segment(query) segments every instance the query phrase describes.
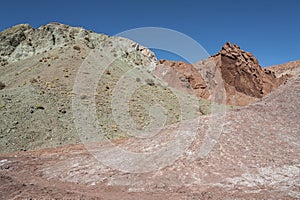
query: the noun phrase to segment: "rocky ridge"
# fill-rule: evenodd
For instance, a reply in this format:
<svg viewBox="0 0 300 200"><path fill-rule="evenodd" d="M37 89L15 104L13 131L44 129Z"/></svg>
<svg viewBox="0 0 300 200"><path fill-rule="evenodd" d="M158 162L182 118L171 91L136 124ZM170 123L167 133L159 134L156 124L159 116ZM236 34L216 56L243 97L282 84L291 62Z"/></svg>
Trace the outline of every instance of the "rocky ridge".
<svg viewBox="0 0 300 200"><path fill-rule="evenodd" d="M189 64L182 62L178 62L161 60L160 65L156 68L157 74L162 74L162 71L164 71L162 78L170 84L185 91L187 90L201 98L210 99L212 94L215 89L215 85L219 84L223 84L226 91L226 104L241 106L247 105L261 98L280 86L288 77L284 76L276 78L275 73L267 69L262 69L257 59L249 52L241 50L239 46L227 42L217 54L212 56L206 60L200 61L194 64ZM216 71L219 71L223 81L216 82ZM180 74L176 76L173 74Z"/></svg>
<svg viewBox="0 0 300 200"><path fill-rule="evenodd" d="M289 77L294 76L300 72L300 60L296 60L298 61L294 61L286 63L273 66L269 66L267 69L271 71L275 74L276 77L288 76Z"/></svg>
<svg viewBox="0 0 300 200"><path fill-rule="evenodd" d="M51 24L44 25L36 29L27 24L21 24L0 32L0 62L2 66L29 58L35 55L43 54L50 50L59 49L76 44L81 44L91 49L98 48L105 44L110 45L114 42L116 43L121 40L122 42L117 44L123 44L124 49L116 49L115 53L120 54L127 50L128 56L130 52L137 51L141 52L145 56L144 60L147 58L151 62L155 63L156 61L155 55L148 49L128 39L119 37L112 37L102 34L100 34L77 27L73 27L58 23L49 23ZM146 65L150 63L139 63ZM130 62L130 58L126 60ZM139 62L136 59L135 62Z"/></svg>

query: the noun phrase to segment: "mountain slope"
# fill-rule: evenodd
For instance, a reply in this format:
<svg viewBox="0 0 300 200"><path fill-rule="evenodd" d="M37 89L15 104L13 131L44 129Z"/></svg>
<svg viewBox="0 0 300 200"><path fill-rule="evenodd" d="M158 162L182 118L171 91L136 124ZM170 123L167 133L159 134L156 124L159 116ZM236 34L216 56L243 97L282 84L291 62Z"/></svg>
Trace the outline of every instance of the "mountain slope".
<svg viewBox="0 0 300 200"><path fill-rule="evenodd" d="M135 173L123 172L107 167L97 160L82 146L71 146L55 149L47 149L33 152L1 155L1 161L1 190L1 196L7 198L13 198L20 189L23 198L58 198L63 195L72 198L99 199L114 199L118 198L127 199L150 199L155 197L159 199L229 199L233 198L250 199L298 199L300 182L300 162L299 158L300 150L299 124L300 116L300 109L298 101L300 93L300 75L298 74L277 90L257 103L227 113L223 130L218 142L210 153L205 157L199 157L199 148L202 144L209 121L209 116L199 117L204 124L198 127L194 127L197 131L197 136L185 155L179 158L172 164L157 171L145 173ZM159 141L159 147L154 140L144 140L130 139L120 140L115 143L121 148L138 151L161 147L165 141L169 141L176 130L176 125L171 128L167 128L154 138ZM105 150L107 144L104 142L92 150L101 151ZM194 120L185 122L192 127L198 123ZM215 117L215 123L222 122L222 117ZM67 190L61 190L62 185Z"/></svg>
<svg viewBox="0 0 300 200"><path fill-rule="evenodd" d="M154 199L300 199L300 137L299 133L300 127L300 73L292 68L292 76L286 75L285 70L276 72L261 69L258 62L252 54L241 50L238 46L227 43L218 54L192 65L183 62L157 61L154 54L148 49L125 38L108 36L56 23L52 23L35 29L27 25L18 25L0 33L0 171L0 198L8 199ZM93 125L90 116L97 118L96 128L77 133L75 124L79 118L86 120L83 125ZM82 101L88 113L84 116L74 99ZM222 105L223 102L240 106L229 110L229 106ZM114 95L125 101L127 105L117 103ZM125 132L123 125L136 128ZM77 90L76 86L86 89L86 93ZM159 124L148 131L153 122ZM89 110L94 104L96 110ZM85 79L78 79L82 75Z"/></svg>
<svg viewBox="0 0 300 200"><path fill-rule="evenodd" d="M142 130L149 125L152 119L149 115L149 110L153 104L159 104L165 108L166 118L166 124L171 124L180 121L180 106L173 91L169 88L151 72L156 65L156 59L154 54L146 48L125 38L117 37L111 37L78 28L56 23L51 23L36 29L26 25L18 25L0 33L0 49L1 71L0 80L2 84L0 92L0 148L2 152L37 149L77 143L81 142L74 125L72 107L72 100L75 96L73 88L79 69L88 67L89 58L93 51L103 52L102 56L114 56L114 61L108 66L99 66L99 71L105 67L105 72L99 78L95 98L99 123L104 132L106 137L111 138L127 137L127 133L120 129L112 113L112 96L115 87L120 84L119 80L128 73L131 77L127 84L132 83L140 88L132 94L129 106L131 116L136 123L137 128ZM211 102L195 98L191 95L180 93L181 98L195 108L190 114L190 118L209 113Z"/></svg>

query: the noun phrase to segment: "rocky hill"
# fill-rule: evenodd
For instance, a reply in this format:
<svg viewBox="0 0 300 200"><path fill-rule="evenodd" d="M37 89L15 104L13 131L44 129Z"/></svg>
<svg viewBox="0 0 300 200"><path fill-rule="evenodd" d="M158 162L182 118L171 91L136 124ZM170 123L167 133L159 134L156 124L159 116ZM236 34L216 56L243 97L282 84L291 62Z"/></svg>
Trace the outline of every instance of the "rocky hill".
<svg viewBox="0 0 300 200"><path fill-rule="evenodd" d="M57 23L50 23L36 29L27 24L21 24L0 32L0 197L4 199L195 199L300 199L300 161L299 112L300 78L298 61L279 66L262 69L255 57L251 54L230 43L226 43L217 54L193 64L163 60L158 61L150 50L126 38L109 36L80 28ZM85 105L82 110L89 112L80 118L87 119L86 124L97 127L94 135L94 130L78 132L76 113L80 110L76 103L78 99ZM97 123L93 124L89 119L94 113ZM135 127L128 132L123 126ZM97 128L101 129L105 135L99 133ZM81 94L77 88L84 89ZM89 110L94 106L95 110Z"/></svg>
<svg viewBox="0 0 300 200"><path fill-rule="evenodd" d="M257 59L249 52L240 49L240 47L227 42L222 48L219 53L216 54L207 59L194 64L189 64L182 62L177 62L161 60L156 70L158 75L172 86L184 91L188 91L201 98L210 99L215 89L212 85L223 84L226 91L226 103L231 105L242 106L247 105L256 101L280 86L288 77L284 75L277 78L272 70L262 69ZM218 83L213 83L217 80L214 75L216 70L219 70L222 78Z"/></svg>
<svg viewBox="0 0 300 200"><path fill-rule="evenodd" d="M80 28L72 27L57 23L51 23L35 29L27 25L17 25L0 33L0 58L1 62L0 87L0 148L2 152L28 150L72 144L81 142L74 127L72 109L72 99L74 95L73 86L80 66L89 64L84 62L93 50L104 52L104 56L110 55L115 57L114 62L107 66L99 81L95 97L99 123L108 138L115 138L126 137L126 133L120 129L113 118L111 102L114 89L123 75L130 71L132 79L126 81L140 86L131 97L130 104L130 115L135 120L137 129L142 129L151 123L151 118L148 113L151 105L157 103L163 106L166 110L167 115L166 124L171 124L179 121L181 110L174 93L164 85L164 83L151 73L156 66L157 62L155 55L148 49L136 43L125 38L108 36L103 34L99 34ZM181 93L182 98L191 105L196 104L194 110L190 112L190 118L209 113L211 102L204 100L196 99L192 96Z"/></svg>

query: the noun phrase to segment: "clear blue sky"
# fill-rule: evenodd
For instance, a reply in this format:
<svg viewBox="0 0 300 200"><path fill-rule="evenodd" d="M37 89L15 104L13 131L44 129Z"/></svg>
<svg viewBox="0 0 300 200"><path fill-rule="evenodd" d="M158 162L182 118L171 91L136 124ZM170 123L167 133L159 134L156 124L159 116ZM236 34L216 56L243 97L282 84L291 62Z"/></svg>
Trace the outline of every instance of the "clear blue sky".
<svg viewBox="0 0 300 200"><path fill-rule="evenodd" d="M29 23L35 28L53 21L86 28L101 33L112 35L129 29L148 26L161 27L173 29L186 34L196 40L211 54L217 53L223 44L228 41L238 44L241 48L251 52L257 57L262 66L267 66L300 59L300 0L253 0L249 1L235 0L209 0L203 1L199 0L173 1L153 0L149 1L135 0L128 0L118 1L114 0L104 1L92 1L88 0L80 1L72 1L54 0L50 1L34 0L19 1L1 1L0 24L0 30L2 30L20 23ZM161 58L168 55L160 52L157 57Z"/></svg>

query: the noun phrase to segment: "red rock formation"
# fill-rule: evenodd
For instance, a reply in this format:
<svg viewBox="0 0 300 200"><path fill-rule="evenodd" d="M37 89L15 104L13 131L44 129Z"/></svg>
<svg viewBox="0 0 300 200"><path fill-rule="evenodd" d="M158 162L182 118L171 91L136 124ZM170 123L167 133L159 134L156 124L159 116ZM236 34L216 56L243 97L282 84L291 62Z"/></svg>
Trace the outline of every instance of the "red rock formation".
<svg viewBox="0 0 300 200"><path fill-rule="evenodd" d="M155 70L155 74L168 82L169 86L187 92L191 94L192 93L196 94L198 97L208 99L210 95L209 90L204 80L193 65L182 62L176 62L165 60L160 60Z"/></svg>
<svg viewBox="0 0 300 200"><path fill-rule="evenodd" d="M223 82L226 93L226 103L232 105L243 106L251 103L271 92L287 79L284 77L276 78L274 72L266 69L262 69L257 59L249 52L241 50L239 46L227 42L222 48L220 52L204 61L201 61L193 65L182 62L177 62L161 60L156 69L156 74L167 82L172 87L192 93L201 98L210 99L216 84L221 84L218 81L214 83L216 74L216 68L220 72Z"/></svg>
<svg viewBox="0 0 300 200"><path fill-rule="evenodd" d="M224 45L219 53L213 57L221 59L221 63L219 66L224 81L227 94L227 103L235 105L246 105L253 102L257 98L261 98L272 91L280 85L286 78L276 78L274 73L268 70L263 70L259 64L257 59L249 52L246 52L240 49L240 47L232 44L228 42Z"/></svg>

